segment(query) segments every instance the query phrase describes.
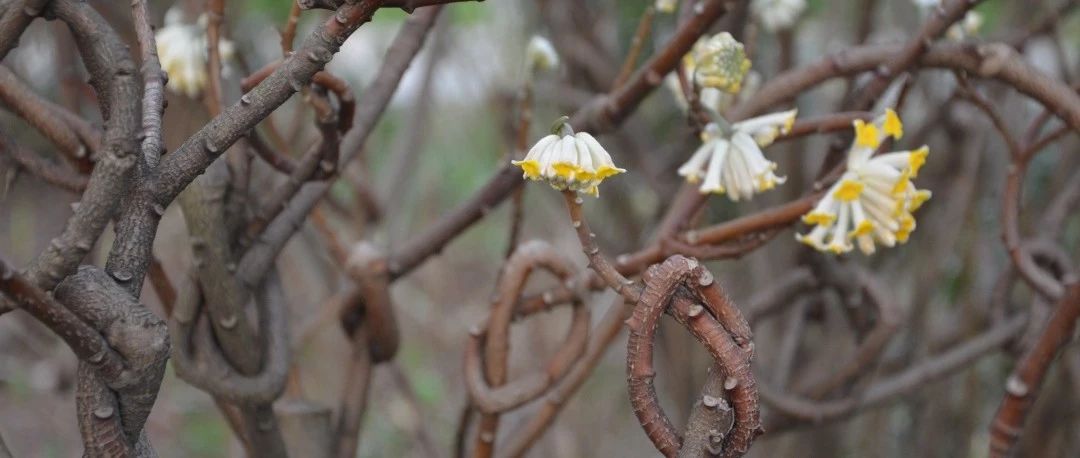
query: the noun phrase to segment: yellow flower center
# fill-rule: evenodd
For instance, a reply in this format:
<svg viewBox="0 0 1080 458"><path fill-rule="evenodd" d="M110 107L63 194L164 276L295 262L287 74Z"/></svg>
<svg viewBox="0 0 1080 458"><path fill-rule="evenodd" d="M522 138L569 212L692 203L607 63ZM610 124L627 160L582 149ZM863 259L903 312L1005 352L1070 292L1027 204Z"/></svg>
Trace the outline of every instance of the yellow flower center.
<svg viewBox="0 0 1080 458"><path fill-rule="evenodd" d="M864 188L864 184L854 180L843 180L834 193L834 197L840 200L848 202L856 200L861 194Z"/></svg>
<svg viewBox="0 0 1080 458"><path fill-rule="evenodd" d="M857 146L875 149L879 146L880 142L879 137L878 130L876 126L872 124L868 124L861 120L856 120L854 123L856 134L856 139L855 141Z"/></svg>
<svg viewBox="0 0 1080 458"><path fill-rule="evenodd" d="M826 226L831 224L835 221L836 217L835 215L829 213L817 211L811 211L802 217L803 222L807 224L813 224Z"/></svg>

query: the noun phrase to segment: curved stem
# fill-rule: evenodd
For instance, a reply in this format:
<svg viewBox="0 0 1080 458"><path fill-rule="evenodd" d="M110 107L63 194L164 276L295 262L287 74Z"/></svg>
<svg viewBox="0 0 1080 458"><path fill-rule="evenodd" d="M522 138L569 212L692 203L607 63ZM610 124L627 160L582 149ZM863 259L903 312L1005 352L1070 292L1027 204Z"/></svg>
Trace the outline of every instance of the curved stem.
<svg viewBox="0 0 1080 458"><path fill-rule="evenodd" d="M591 232L588 224L584 219L581 206L583 200L575 191L562 191L572 224L577 234L583 251L589 260L589 267L594 271L615 291L631 302L637 302L642 290L641 286L623 276L601 252L594 240L595 234Z"/></svg>

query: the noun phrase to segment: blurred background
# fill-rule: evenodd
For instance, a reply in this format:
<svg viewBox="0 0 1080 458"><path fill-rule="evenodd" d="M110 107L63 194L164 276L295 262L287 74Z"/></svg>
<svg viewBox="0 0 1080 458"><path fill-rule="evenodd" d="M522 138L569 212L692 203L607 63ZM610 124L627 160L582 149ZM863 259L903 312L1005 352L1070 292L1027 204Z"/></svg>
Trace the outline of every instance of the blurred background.
<svg viewBox="0 0 1080 458"><path fill-rule="evenodd" d="M322 209L343 241L370 240L392 251L465 200L492 175L513 148L515 103L524 77L524 48L534 33L551 38L564 63L558 71L538 77L531 142L538 140L557 116L570 113L610 86L648 0L490 0L450 5L405 78L360 161L346 171ZM899 327L875 373L893 374L977 334L1003 310L1028 309L1035 318L1048 312L1021 283L994 309L995 281L1009 266L1000 238L1000 196L1008 154L983 114L955 96L956 79L947 72L928 70L915 73L902 116L907 124L906 146L930 145L931 155L917 183L935 196L919 213L919 228L907 245L849 259L880 279L900 314ZM448 456L465 399L461 361L468 328L486 316L509 233L509 205L503 204L393 288L404 343L395 362L377 367L359 449L361 456L431 456L425 442ZM1040 326L1033 324L1017 340L939 381L926 381L911 393L847 419L761 436L750 456L984 456L990 419L1016 356ZM602 198L585 204L599 241L608 253L628 252L645 243L681 181L674 171L699 144L670 90L659 88L619 131L600 139L627 173L605 183ZM56 337L20 311L0 318L0 428L14 456L71 457L81 454L73 403L75 357ZM811 63L858 43L899 43L916 33L926 11L909 1L811 0L791 31L769 31L743 8L717 25L718 32L739 19L750 24L743 32L756 81L766 81L784 69ZM635 418L626 397L624 337L619 339L531 456L652 456L656 453ZM826 292L799 299L801 304L756 324L758 383L776 380L782 345L795 345L794 375L835 369L856 347L838 297ZM1062 14L1051 29L1029 33L1059 1L1014 2L989 0L976 7L983 24L960 39L1014 42L1030 63L1056 79L1077 83L1080 72L1080 14ZM243 452L208 395L177 379L170 369L146 428L161 457L239 457ZM61 23L36 21L3 63L40 94L100 125L96 100L69 33ZM19 267L26 264L58 233L78 196L48 185L0 160L0 254ZM1074 342L1055 365L1027 426L1021 456L1080 456L1080 350ZM239 98L239 79L281 56L280 33L292 4L284 0L227 1L224 33L235 44L235 58L226 63L226 101ZM314 227L304 227L278 261L290 301L292 329L298 332L345 283ZM834 136L820 135L778 144L765 151L789 182L746 203L713 197L701 223L716 223L790 200L806 192ZM680 326L664 323L658 349L658 392L673 420L682 422L703 382L710 358ZM349 347L337 324L325 322L294 356L300 375L287 394L330 405L337 404ZM743 258L709 265L737 303L743 305L808 255L787 229L765 247ZM1080 139L1074 131L1042 152L1028 170L1021 227L1034 228L1056 195L1077 190ZM384 9L350 38L328 68L347 81L360 101L406 13ZM546 239L585 266L559 195L543 186L525 187L523 239ZM514 326L512 374L540 365L561 343L570 312L561 309ZM310 110L297 95L258 128L284 151L297 155L318 138ZM175 283L191 262L183 216L175 205L168 209L153 249ZM167 147L172 150L210 118L200 102L172 92L165 118ZM1003 85L977 83L1019 136L1043 108ZM850 83L837 78L793 100L801 117L834 112ZM0 109L0 128L18 143L46 157L56 156L50 143L9 112ZM1080 259L1080 216L1072 206L1057 238L1070 259ZM94 3L130 43L135 44L127 2ZM158 25L169 8L178 8L193 21L204 2L150 1ZM643 53L662 45L675 29L675 16L660 14ZM381 219L370 219L354 183L363 183L381 205ZM301 15L298 40L329 13L312 10ZM595 321L612 300L599 293L590 305ZM108 232L90 258L100 266L111 242ZM503 417L507 432L531 413L526 409ZM160 314L159 300L148 285L141 300ZM863 8L875 3L869 29L861 31ZM796 325L801 340L785 344ZM1061 126L1052 119L1044 132Z"/></svg>

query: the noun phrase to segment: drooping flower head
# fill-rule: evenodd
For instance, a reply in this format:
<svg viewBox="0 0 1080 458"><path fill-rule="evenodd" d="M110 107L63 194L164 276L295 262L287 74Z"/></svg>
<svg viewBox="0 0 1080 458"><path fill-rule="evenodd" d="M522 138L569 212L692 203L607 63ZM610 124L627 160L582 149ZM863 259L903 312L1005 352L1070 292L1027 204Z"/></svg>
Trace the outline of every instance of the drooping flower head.
<svg viewBox="0 0 1080 458"><path fill-rule="evenodd" d="M526 62L530 73L538 71L548 71L556 69L559 65L559 57L554 47L548 39L539 35L534 35L530 40L527 46L526 53Z"/></svg>
<svg viewBox="0 0 1080 458"><path fill-rule="evenodd" d="M744 77L751 67L751 62L746 56L743 44L738 42L729 32L723 32L710 37L703 37L696 43L691 52L684 57L684 64L689 72L693 77L696 84L704 88L715 88L730 93L735 93L739 92Z"/></svg>
<svg viewBox="0 0 1080 458"><path fill-rule="evenodd" d="M165 15L165 26L158 30L155 36L158 54L162 68L168 75L167 87L174 92L191 97L197 97L208 81L207 69L207 46L206 35L207 21L204 14L196 23L183 23L183 11L173 7ZM219 43L219 49L223 62L230 61L234 53L234 46L230 41L222 39Z"/></svg>
<svg viewBox="0 0 1080 458"><path fill-rule="evenodd" d="M626 171L615 166L609 154L594 137L585 132L575 133L567 122L569 118L564 116L558 119L552 129L552 134L544 137L535 144L523 160L511 162L522 169L524 178L547 183L557 190L574 190L598 197L598 185L607 178Z"/></svg>
<svg viewBox="0 0 1080 458"><path fill-rule="evenodd" d="M765 159L761 148L770 145L780 135L789 132L798 112L794 109L749 119L724 127L721 119L707 125L701 135L703 143L687 162L678 169L678 173L691 183L702 182L699 190L703 193L717 193L726 194L733 201L752 198L754 194L765 191L785 182L786 178L775 175L776 164Z"/></svg>
<svg viewBox="0 0 1080 458"><path fill-rule="evenodd" d="M753 0L750 7L751 12L767 31L773 32L788 29L794 24L805 9L807 5L805 0Z"/></svg>
<svg viewBox="0 0 1080 458"><path fill-rule="evenodd" d="M814 226L810 233L795 235L798 240L818 250L839 254L851 251L856 243L863 254L873 254L877 243L890 247L907 241L916 224L913 214L931 195L930 191L917 189L911 180L916 176L926 160L929 151L926 145L914 150L892 152L875 156L874 153L886 138L900 139L903 134L902 122L893 110L889 109L870 124L859 120L854 122L855 138L849 152L846 169L840 180L829 189L812 211L803 216L803 222Z"/></svg>

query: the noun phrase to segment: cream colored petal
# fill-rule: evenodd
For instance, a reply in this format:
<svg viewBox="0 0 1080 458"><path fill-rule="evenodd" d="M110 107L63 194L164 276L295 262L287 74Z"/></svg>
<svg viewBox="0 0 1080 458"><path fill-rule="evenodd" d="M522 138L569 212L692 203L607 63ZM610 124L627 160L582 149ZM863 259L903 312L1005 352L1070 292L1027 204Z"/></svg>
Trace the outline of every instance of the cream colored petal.
<svg viewBox="0 0 1080 458"><path fill-rule="evenodd" d="M725 191L722 182L722 173L729 151L729 143L722 139L718 139L711 143L713 151L710 158L705 176L705 180L700 188L701 192L706 193L713 192L717 193Z"/></svg>
<svg viewBox="0 0 1080 458"><path fill-rule="evenodd" d="M677 171L678 175L686 177L688 181L693 182L701 178L704 173L703 169L715 148L714 144L710 141L702 144L695 152L688 161L681 166Z"/></svg>

